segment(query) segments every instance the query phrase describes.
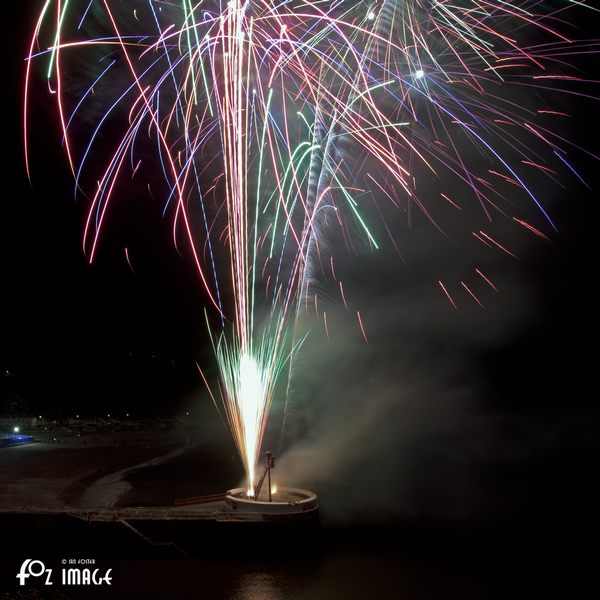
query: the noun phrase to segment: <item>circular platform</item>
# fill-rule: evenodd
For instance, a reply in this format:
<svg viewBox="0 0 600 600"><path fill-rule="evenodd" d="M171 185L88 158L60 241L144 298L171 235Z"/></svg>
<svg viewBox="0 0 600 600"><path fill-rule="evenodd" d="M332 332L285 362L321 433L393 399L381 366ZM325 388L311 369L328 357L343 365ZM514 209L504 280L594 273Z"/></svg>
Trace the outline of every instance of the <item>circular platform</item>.
<svg viewBox="0 0 600 600"><path fill-rule="evenodd" d="M246 489L238 488L228 491L225 498L225 510L234 513L248 513L266 515L282 515L303 514L317 511L319 506L317 495L310 491L297 488L285 487L278 489L270 502L261 495L259 500L248 497Z"/></svg>

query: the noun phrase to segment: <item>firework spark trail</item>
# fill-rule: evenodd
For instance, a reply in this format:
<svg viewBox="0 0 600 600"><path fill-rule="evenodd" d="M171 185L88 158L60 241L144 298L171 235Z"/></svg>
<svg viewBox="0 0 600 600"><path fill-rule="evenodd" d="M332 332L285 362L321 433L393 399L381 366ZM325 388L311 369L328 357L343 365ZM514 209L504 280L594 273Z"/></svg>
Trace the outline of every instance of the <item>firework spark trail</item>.
<svg viewBox="0 0 600 600"><path fill-rule="evenodd" d="M211 336L223 384L225 413L252 491L255 467L279 373L298 345L295 331L288 340L287 321L315 296L308 292L317 278L326 231L336 225L347 244L358 235L374 250L380 244L367 216L366 201L377 194L406 211L409 226L415 206L443 234L444 228L418 185L422 173L463 186L460 207L442 189L436 194L462 212L474 198L487 225L499 217L544 240L554 224L528 177L531 171L554 182L567 170L585 183L570 159L579 149L552 129L549 119L565 118L553 103L554 96L569 94L576 98L594 97L569 61L599 51L598 41L571 39L567 13L592 9L585 1L507 3L501 0L383 0L379 2L288 0L280 2L237 0L166 3L158 0L134 0L130 3L46 0L35 24L26 65L24 128L27 173L32 172L28 148L30 100L37 78L44 76L56 107L65 152L78 189L92 196L82 244L90 261L95 259L120 183L129 167L131 178L148 177L157 186L140 146L156 147L157 165L166 185L164 213L172 217L174 242L185 239L207 297L223 320L233 324ZM480 230L472 234L489 249L515 256L497 236ZM86 57L97 66L82 90L77 64ZM540 213L525 215L507 195L522 197ZM91 128L84 115L100 103L104 105ZM530 108L534 91L544 92L537 110ZM442 281L437 283L455 309L459 307ZM367 341L364 319L356 310L361 333ZM466 283L459 282L478 304L482 303ZM514 99L514 92L529 97L529 104ZM349 304L340 280L340 294L347 309ZM264 301L255 288L265 285Z"/></svg>

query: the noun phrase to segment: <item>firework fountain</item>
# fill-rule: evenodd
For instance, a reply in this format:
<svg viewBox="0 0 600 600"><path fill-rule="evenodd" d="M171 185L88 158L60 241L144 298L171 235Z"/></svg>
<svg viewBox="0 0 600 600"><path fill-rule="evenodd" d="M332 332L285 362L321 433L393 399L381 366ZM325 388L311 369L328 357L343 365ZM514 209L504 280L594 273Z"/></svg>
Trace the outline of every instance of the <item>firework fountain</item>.
<svg viewBox="0 0 600 600"><path fill-rule="evenodd" d="M375 250L379 243L367 222L368 206L381 197L402 209L410 220L415 206L442 232L429 199L419 192L418 175L425 171L442 183L451 177L479 207L485 222L507 218L526 231L546 238L555 226L528 180L528 172L554 179L561 173L576 173L569 159L575 148L553 131L549 120L566 116L551 104L557 94L587 95L568 61L597 49L596 41L572 39L567 19L569 10L594 10L584 1L536 2L410 0L316 2L312 0L201 2L46 0L36 22L27 59L24 118L25 147L31 133L28 119L30 97L44 77L60 122L65 152L79 192L90 201L82 247L93 262L122 180L129 176L150 190L159 171L164 181L164 213L172 218L174 244L186 242L212 311L209 328L221 376L219 390L224 412L246 472L248 494L254 491L255 470L278 377L302 342L289 331L301 307L311 302L311 284L324 260L320 249L326 228L337 227L348 244L358 236ZM545 92L537 110L512 100L513 93ZM472 233L484 245L511 253L491 233L481 230ZM538 210L535 225L521 217L516 197ZM471 166L463 155L467 143L482 160ZM439 196L458 211L461 205L441 190ZM442 281L438 283L454 307L455 301Z"/></svg>

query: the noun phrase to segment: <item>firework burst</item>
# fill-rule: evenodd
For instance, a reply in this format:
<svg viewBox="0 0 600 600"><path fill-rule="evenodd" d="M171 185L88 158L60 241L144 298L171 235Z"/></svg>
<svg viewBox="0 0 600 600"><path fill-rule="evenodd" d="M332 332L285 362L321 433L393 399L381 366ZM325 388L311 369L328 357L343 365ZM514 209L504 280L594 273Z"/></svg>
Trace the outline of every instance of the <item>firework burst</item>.
<svg viewBox="0 0 600 600"><path fill-rule="evenodd" d="M566 169L577 175L569 159L575 148L548 125L548 119L566 116L552 105L556 95L589 96L586 85L568 64L579 55L598 51L597 41L572 39L567 18L569 10L594 10L584 2L428 0L363 2L293 0L169 2L154 0L127 2L46 0L36 21L27 62L24 132L27 148L29 97L44 75L61 125L64 149L78 189L90 202L83 238L84 253L93 261L122 181L129 177L161 192L165 214L171 217L175 245L185 241L214 314L221 317L220 332L211 335L221 375L224 411L245 468L250 491L278 375L297 346L286 334L291 315L308 301L311 284L322 261L321 244L326 227L338 227L348 244L358 236L374 249L380 244L366 217L368 205L381 197L404 210L410 223L415 207L441 232L430 197L419 190L418 179L426 172L441 185L440 198L459 211L462 205L447 194L443 184L450 179L464 187L466 198L477 203L484 219L507 218L533 235L548 237L555 225L527 178L530 171L552 180ZM538 211L535 225L522 218L515 195ZM480 243L511 253L487 231L472 232ZM515 94L530 97L533 91L545 93L537 108L515 101ZM438 285L455 308L457 303L441 280ZM478 158L471 162L464 157L467 144ZM365 327L359 312L355 313L366 341ZM479 271L480 278L494 288L494 284ZM463 289L479 302L465 282ZM341 281L340 296L347 303Z"/></svg>

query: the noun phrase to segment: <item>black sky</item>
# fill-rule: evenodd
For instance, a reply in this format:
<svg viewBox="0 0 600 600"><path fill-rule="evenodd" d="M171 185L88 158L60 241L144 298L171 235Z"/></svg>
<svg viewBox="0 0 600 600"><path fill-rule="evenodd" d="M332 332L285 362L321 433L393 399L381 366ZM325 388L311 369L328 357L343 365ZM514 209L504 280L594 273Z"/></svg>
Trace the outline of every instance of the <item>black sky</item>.
<svg viewBox="0 0 600 600"><path fill-rule="evenodd" d="M57 140L57 126L42 108L45 97L32 107L42 113L34 121L32 186L25 177L21 135L23 62L33 10L22 4L10 7L12 36L6 66L5 177L5 192L2 204L2 258L4 319L1 368L22 377L23 394L34 407L40 403L40 393L59 405L69 406L71 397L96 387L91 396L114 392L115 382L132 379L141 386L147 374L166 376L168 386L183 377L180 393L195 386L188 364L206 353L203 317L203 294L186 263L173 248L168 224L156 210L137 210L134 216L124 214L122 229L114 228L108 249L94 266L87 265L80 246L85 201L73 199L71 179ZM559 235L545 248L534 247L522 265L510 265L538 291L540 303L526 328L488 352L515 358L485 361L502 394L516 375L525 388L540 390L539 396L560 404L556 396L565 395L574 382L585 382L593 371L588 343L597 321L593 289L597 241L596 228L598 213L596 195L571 180L557 203ZM588 114L577 114L578 127L572 132L575 141L594 152L598 140L589 125L595 121L591 103L582 105ZM579 164L592 189L598 173L595 161L583 158ZM133 246L132 259L137 275L132 273L122 254L123 246ZM175 378L168 375L169 368L182 369ZM597 63L590 59L584 67L594 71ZM502 374L493 372L499 363Z"/></svg>

